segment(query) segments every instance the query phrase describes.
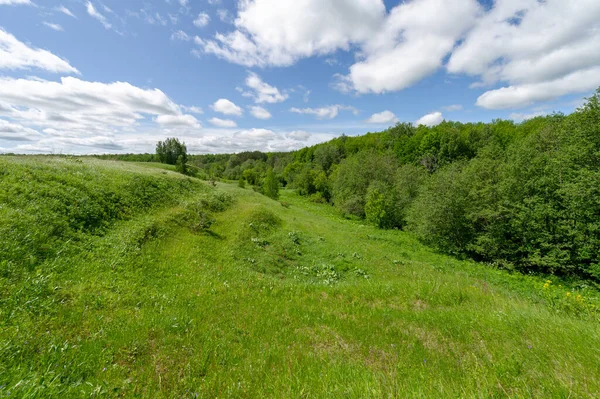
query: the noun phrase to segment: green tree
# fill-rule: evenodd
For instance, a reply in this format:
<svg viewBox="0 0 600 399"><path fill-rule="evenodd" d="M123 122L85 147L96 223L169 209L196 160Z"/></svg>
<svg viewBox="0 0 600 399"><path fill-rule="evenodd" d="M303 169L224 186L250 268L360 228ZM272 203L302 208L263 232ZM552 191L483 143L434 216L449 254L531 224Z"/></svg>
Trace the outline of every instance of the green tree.
<svg viewBox="0 0 600 399"><path fill-rule="evenodd" d="M164 141L159 141L156 146L156 153L161 163L176 165L179 158L181 155L182 159L181 160L183 164L187 163L187 149L184 143L180 142L177 138L168 138Z"/></svg>
<svg viewBox="0 0 600 399"><path fill-rule="evenodd" d="M265 195L273 199L279 199L279 181L276 176L272 168L268 168L265 180L264 179L263 191Z"/></svg>

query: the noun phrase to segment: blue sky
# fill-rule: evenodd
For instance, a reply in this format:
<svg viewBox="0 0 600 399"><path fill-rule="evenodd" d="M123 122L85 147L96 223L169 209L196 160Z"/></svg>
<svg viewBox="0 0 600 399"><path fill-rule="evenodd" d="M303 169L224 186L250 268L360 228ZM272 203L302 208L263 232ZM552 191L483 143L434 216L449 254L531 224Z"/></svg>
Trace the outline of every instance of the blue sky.
<svg viewBox="0 0 600 399"><path fill-rule="evenodd" d="M557 111L570 113L600 85L600 3L596 0L565 1L561 0L498 0L493 3L473 0L422 0L400 1L362 0L102 0L0 0L0 152L39 153L79 153L153 152L156 141L175 135L185 140L191 152L235 152L258 149L265 151L289 150L324 141L344 133L350 135L382 130L398 121L434 125L442 120L487 121L497 118L520 120Z"/></svg>

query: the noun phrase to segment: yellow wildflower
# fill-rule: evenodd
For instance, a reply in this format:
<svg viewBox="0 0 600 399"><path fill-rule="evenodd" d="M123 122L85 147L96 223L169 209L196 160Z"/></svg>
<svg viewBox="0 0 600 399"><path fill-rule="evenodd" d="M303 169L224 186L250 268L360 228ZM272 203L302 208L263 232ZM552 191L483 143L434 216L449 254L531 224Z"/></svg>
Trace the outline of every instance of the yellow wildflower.
<svg viewBox="0 0 600 399"><path fill-rule="evenodd" d="M567 292L566 295L568 297L572 296L571 295L571 292Z"/></svg>

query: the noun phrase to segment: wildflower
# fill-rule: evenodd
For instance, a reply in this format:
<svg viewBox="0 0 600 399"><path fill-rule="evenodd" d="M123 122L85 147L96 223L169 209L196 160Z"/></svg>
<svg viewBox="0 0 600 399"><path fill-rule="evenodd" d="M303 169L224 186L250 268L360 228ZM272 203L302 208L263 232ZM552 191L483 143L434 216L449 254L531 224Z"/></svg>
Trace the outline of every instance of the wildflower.
<svg viewBox="0 0 600 399"><path fill-rule="evenodd" d="M571 295L571 292L567 292L566 295L568 297L572 296Z"/></svg>
<svg viewBox="0 0 600 399"><path fill-rule="evenodd" d="M543 287L545 289L547 289L549 287L549 283L545 283Z"/></svg>
<svg viewBox="0 0 600 399"><path fill-rule="evenodd" d="M583 299L581 295L579 294L576 296L576 300L581 302Z"/></svg>

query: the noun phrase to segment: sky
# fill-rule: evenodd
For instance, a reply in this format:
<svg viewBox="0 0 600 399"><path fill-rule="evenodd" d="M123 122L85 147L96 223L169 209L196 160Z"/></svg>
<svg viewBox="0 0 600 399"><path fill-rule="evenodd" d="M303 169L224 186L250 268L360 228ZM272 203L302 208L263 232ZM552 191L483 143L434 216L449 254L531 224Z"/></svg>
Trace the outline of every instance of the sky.
<svg viewBox="0 0 600 399"><path fill-rule="evenodd" d="M326 141L343 134L354 135L380 131L401 121L432 126L446 120L465 122L488 122L498 118L518 121L555 112L572 113L600 84L600 0L587 0L215 0L0 0L0 153L92 154L153 152L157 141L176 136L185 142L190 153L231 153L249 150L288 151Z"/></svg>

